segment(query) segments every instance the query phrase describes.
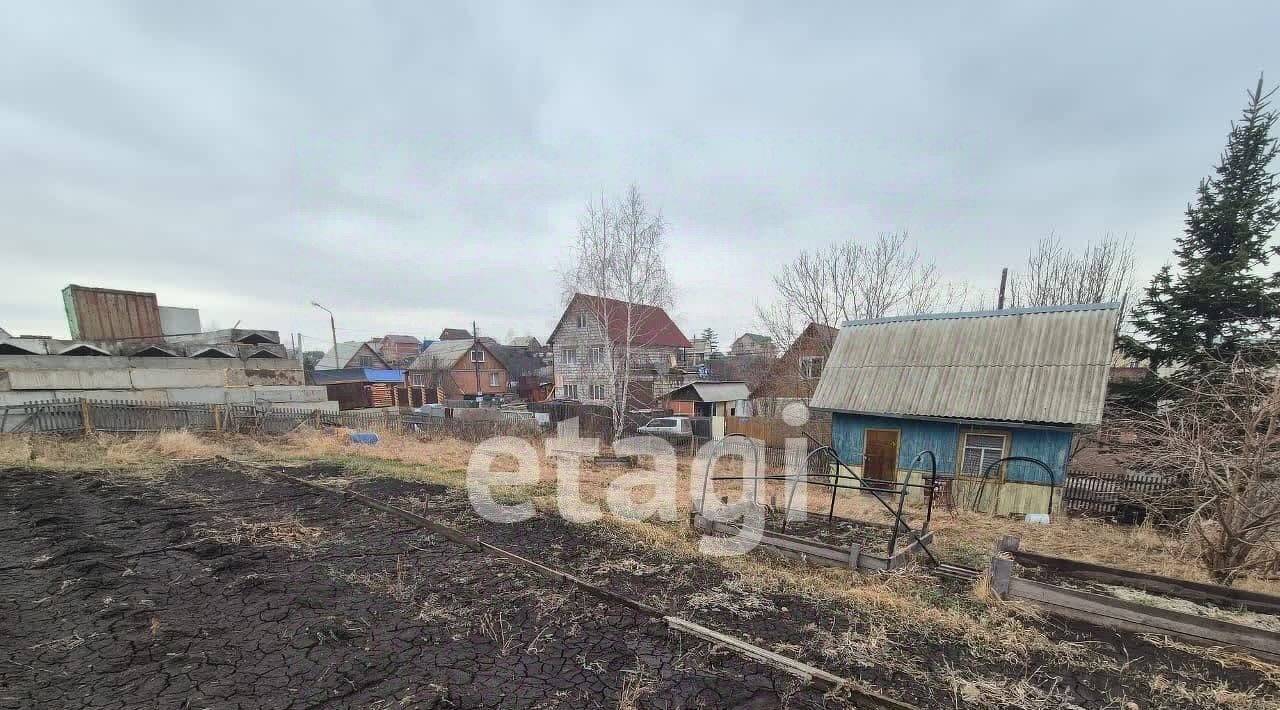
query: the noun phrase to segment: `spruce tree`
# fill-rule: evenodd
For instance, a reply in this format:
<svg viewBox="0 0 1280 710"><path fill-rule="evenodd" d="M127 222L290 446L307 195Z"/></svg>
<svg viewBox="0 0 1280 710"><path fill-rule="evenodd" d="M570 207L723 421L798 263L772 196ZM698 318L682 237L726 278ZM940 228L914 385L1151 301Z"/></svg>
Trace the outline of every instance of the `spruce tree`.
<svg viewBox="0 0 1280 710"><path fill-rule="evenodd" d="M1195 201L1187 207L1184 233L1176 242L1177 269L1166 265L1155 276L1132 313L1132 323L1139 337L1125 339L1124 349L1133 356L1149 360L1153 368L1176 367L1182 377L1197 377L1214 371L1216 362L1228 361L1261 342L1275 338L1280 319L1280 272L1269 269L1269 261L1280 249L1269 244L1280 218L1277 177L1270 166L1277 153L1277 140L1270 135L1278 115L1268 104L1275 90L1264 93L1261 77L1239 122L1233 122L1225 149L1213 175L1200 182Z"/></svg>
<svg viewBox="0 0 1280 710"><path fill-rule="evenodd" d="M703 330L700 335L700 339L706 340L708 355L713 357L718 351L718 335L712 328L708 327Z"/></svg>

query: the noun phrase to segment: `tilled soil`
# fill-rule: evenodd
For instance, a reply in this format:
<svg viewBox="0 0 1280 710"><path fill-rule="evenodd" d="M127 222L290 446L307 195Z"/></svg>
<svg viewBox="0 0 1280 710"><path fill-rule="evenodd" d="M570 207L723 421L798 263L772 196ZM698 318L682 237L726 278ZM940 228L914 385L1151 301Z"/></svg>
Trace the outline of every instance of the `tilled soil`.
<svg viewBox="0 0 1280 710"><path fill-rule="evenodd" d="M749 662L667 634L659 623L493 557L466 549L358 504L282 482L218 468L188 469L155 483L27 471L0 472L0 707L656 707L850 707ZM462 491L390 478L365 478L327 466L289 473L350 486L640 601L790 655L923 707L1118 708L1133 700L1139 708L1217 708L1214 697L1256 698L1256 707L1276 707L1277 690L1261 672L1219 666L1192 655L1093 627L1046 622L1042 630L1059 642L1087 649L1112 667L1064 663L1038 652L1019 660L982 648L981 639L958 639L886 620L881 612L752 588L712 559L674 556L640 544L609 525L575 525L546 513L516 525L478 519ZM941 604L965 597L964 587L930 589Z"/></svg>
<svg viewBox="0 0 1280 710"><path fill-rule="evenodd" d="M1047 619L1040 628L1052 641L1090 652L1090 661L1071 664L1037 651L1020 661L985 647L981 639L959 639L927 632L924 628L887 619L879 610L830 604L826 599L761 591L739 581L711 558L676 558L639 544L607 526L570 524L557 516L542 514L519 524L495 524L476 517L464 492L392 478L356 479L352 489L396 503L518 553L541 560L637 600L777 650L824 669L863 682L888 695L925 707L1122 708L1132 701L1139 709L1224 707L1216 699L1240 694L1236 707L1280 708L1280 690L1264 673L1221 665L1179 650L1158 646L1135 634L1114 632L1090 625ZM969 591L963 583L940 581L929 591L940 605L968 598ZM989 693L989 683L1005 688L1006 694ZM951 670L958 682L952 685L942 674ZM326 475L320 469L308 475Z"/></svg>
<svg viewBox="0 0 1280 710"><path fill-rule="evenodd" d="M887 555L889 543L892 537L892 527L887 525L878 525L840 517L834 517L829 520L825 515L811 513L807 519L787 521L784 534L806 538L838 547L849 547L856 544L869 554ZM785 514L783 511L774 511L765 518L765 530L782 533ZM909 533L902 533L898 539L906 544L910 542Z"/></svg>
<svg viewBox="0 0 1280 710"><path fill-rule="evenodd" d="M225 469L182 470L162 482L24 470L0 471L0 708L244 707L501 708L568 707L747 708L787 707L850 707L762 666L667 632L660 622L529 571L491 554L478 553L356 504L339 502L321 493ZM445 495L438 487L414 486L416 495Z"/></svg>

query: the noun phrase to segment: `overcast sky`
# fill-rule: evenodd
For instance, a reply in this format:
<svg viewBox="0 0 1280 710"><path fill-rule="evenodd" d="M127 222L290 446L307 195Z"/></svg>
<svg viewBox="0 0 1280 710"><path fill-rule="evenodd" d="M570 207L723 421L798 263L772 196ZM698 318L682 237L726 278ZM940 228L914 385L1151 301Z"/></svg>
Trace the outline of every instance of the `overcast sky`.
<svg viewBox="0 0 1280 710"><path fill-rule="evenodd" d="M1210 170L1260 70L1280 79L1279 4L1147 3L942 3L925 11L920 3L608 3L184 2L6 2L0 22L0 232L4 257L0 328L67 337L59 290L68 283L157 292L161 305L199 307L205 325L260 327L328 339L327 316L307 304L314 299L335 309L341 340L398 332L423 336L478 321L482 335L547 335L560 313L555 275L586 199L636 183L670 223L670 265L680 294L673 316L687 333L714 326L724 342L752 327L752 302L770 297L768 275L802 248L904 228L951 278L993 288L1002 265L1016 266L1036 240L1052 230L1074 245L1110 232L1131 235L1138 245L1143 280L1167 258L1198 180Z"/></svg>

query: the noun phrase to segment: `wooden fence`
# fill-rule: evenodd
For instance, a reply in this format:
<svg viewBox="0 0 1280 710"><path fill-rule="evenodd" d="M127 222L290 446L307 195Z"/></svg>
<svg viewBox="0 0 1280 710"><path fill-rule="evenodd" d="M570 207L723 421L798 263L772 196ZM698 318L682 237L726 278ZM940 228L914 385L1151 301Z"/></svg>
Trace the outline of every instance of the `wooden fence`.
<svg viewBox="0 0 1280 710"><path fill-rule="evenodd" d="M789 425L779 417L766 417L759 416L750 418L738 417L726 417L725 433L739 433L765 442L771 448L783 448L787 438L805 438L806 432L825 444L830 444L832 432L830 418L817 417L800 426Z"/></svg>
<svg viewBox="0 0 1280 710"><path fill-rule="evenodd" d="M1142 503L1169 490L1172 485L1162 477L1129 473L1102 473L1074 471L1068 473L1062 501L1067 512L1081 515L1106 517L1132 515L1134 510L1143 510Z"/></svg>

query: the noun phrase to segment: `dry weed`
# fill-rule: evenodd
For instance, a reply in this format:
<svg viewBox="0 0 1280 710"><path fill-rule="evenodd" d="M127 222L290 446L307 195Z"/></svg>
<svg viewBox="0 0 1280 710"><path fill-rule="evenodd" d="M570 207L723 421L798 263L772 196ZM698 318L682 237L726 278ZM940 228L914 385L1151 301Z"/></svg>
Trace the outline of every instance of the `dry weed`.
<svg viewBox="0 0 1280 710"><path fill-rule="evenodd" d="M291 547L310 547L318 544L323 533L320 528L306 526L293 515L279 521L259 522L249 522L242 519L232 520L230 526L216 529L205 528L207 537L221 543L239 545L271 545Z"/></svg>

